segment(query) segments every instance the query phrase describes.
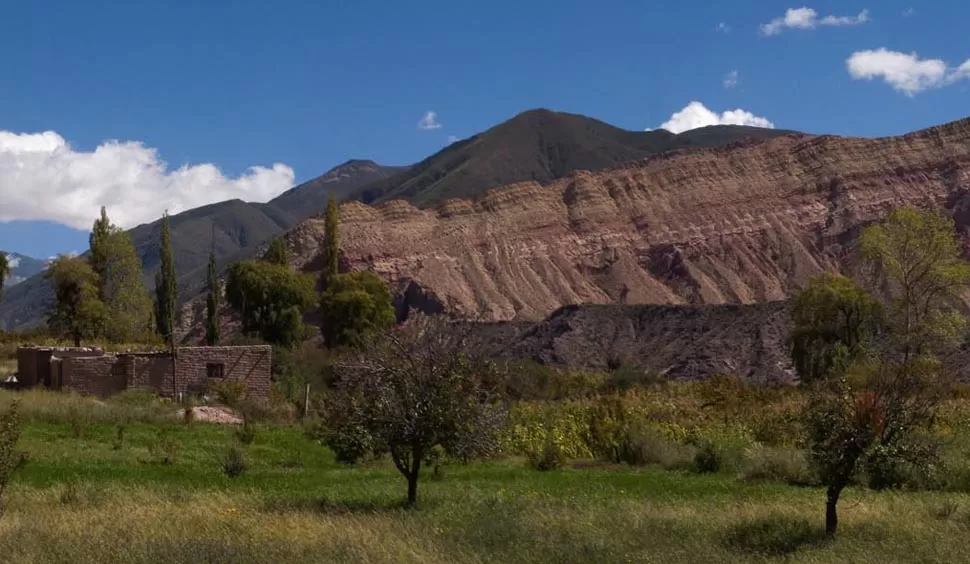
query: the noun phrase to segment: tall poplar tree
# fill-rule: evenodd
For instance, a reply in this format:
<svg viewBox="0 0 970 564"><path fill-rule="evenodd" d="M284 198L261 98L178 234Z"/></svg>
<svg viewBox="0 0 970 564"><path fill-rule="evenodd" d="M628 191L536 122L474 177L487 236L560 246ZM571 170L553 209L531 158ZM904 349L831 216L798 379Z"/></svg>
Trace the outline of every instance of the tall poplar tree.
<svg viewBox="0 0 970 564"><path fill-rule="evenodd" d="M213 243L213 247L210 251L207 275L207 286L208 292L206 305L207 309L205 341L207 345L214 346L219 343L220 335L220 328L218 319L219 297L219 292L217 276L215 252Z"/></svg>
<svg viewBox="0 0 970 564"><path fill-rule="evenodd" d="M6 279L9 275L11 270L9 261L7 253L0 251L0 298L2 295Z"/></svg>
<svg viewBox="0 0 970 564"><path fill-rule="evenodd" d="M159 335L171 346L174 340L175 313L177 298L177 288L175 268L171 245L171 238L169 217L167 211L163 216L161 224L160 269L156 275L155 304L156 329Z"/></svg>
<svg viewBox="0 0 970 564"><path fill-rule="evenodd" d="M102 206L100 212L100 217L96 219L89 237L89 242L90 254L89 263L94 271L100 279L99 288L99 295L102 300L105 300L104 289L104 283L108 259L107 254L108 239L115 229L111 224L106 212L106 208Z"/></svg>
<svg viewBox="0 0 970 564"><path fill-rule="evenodd" d="M320 277L322 289L326 290L328 284L331 279L339 273L339 213L337 204L333 194L331 192L327 205L325 219L325 229L322 254L323 256L323 266Z"/></svg>

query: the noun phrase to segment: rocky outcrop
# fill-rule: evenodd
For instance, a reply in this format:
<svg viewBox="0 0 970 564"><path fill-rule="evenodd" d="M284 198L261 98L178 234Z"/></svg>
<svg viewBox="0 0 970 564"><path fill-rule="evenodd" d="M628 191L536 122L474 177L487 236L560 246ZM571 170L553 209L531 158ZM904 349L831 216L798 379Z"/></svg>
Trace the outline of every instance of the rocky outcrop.
<svg viewBox="0 0 970 564"><path fill-rule="evenodd" d="M963 233L970 219L970 119L897 137L869 139L795 135L716 148L671 152L601 172L577 172L546 186L527 182L493 190L476 200L451 200L432 209L421 210L399 200L376 207L351 202L341 206L341 248L346 266L352 269L372 269L387 279L402 300L435 308L469 319L537 321L568 304L749 304L784 299L819 272L843 268L848 250L861 226L885 216L892 208L904 204L939 207L951 211ZM296 267L313 270L323 232L323 220L314 217L285 235Z"/></svg>

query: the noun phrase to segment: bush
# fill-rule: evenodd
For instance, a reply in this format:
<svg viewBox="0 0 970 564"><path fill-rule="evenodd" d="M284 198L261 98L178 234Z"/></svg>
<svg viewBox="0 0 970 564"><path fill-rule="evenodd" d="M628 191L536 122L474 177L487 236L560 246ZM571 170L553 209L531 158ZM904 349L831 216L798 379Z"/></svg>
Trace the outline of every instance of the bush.
<svg viewBox="0 0 970 564"><path fill-rule="evenodd" d="M112 442L112 450L122 450L124 443L124 436L126 425L122 422L116 423L116 431L115 436Z"/></svg>
<svg viewBox="0 0 970 564"><path fill-rule="evenodd" d="M817 543L822 539L822 532L814 527L806 520L779 516L762 518L742 523L731 528L725 536L725 544L736 551L768 556L779 556L792 553L804 546Z"/></svg>
<svg viewBox="0 0 970 564"><path fill-rule="evenodd" d="M697 473L715 473L719 471L721 466L721 457L711 441L705 441L695 455L693 462L693 470Z"/></svg>
<svg viewBox="0 0 970 564"><path fill-rule="evenodd" d="M248 417L244 417L242 426L236 430L236 436L240 443L247 445L251 444L255 440L256 432L255 426Z"/></svg>
<svg viewBox="0 0 970 564"><path fill-rule="evenodd" d="M241 476L246 472L248 465L243 450L233 445L228 451L223 462L223 473L230 478L236 478Z"/></svg>
<svg viewBox="0 0 970 564"><path fill-rule="evenodd" d="M553 441L550 440L545 443L542 448L535 452L530 452L527 457L527 465L534 470L543 471L555 470L562 467L566 461L566 457L561 447Z"/></svg>
<svg viewBox="0 0 970 564"><path fill-rule="evenodd" d="M630 364L624 364L611 372L603 384L603 389L607 391L618 391L622 392L637 388L641 388L646 389L656 387L662 387L667 384L667 380L663 375L648 369L638 366Z"/></svg>
<svg viewBox="0 0 970 564"><path fill-rule="evenodd" d="M745 450L745 455L741 463L740 478L747 482L769 482L800 486L816 485L817 480L813 475L808 464L804 453L800 450L789 448L775 448L760 446L755 446Z"/></svg>
<svg viewBox="0 0 970 564"><path fill-rule="evenodd" d="M619 450L619 457L622 462L637 466L656 464L668 470L684 470L692 468L697 451L696 447L675 442L666 438L661 431L642 423L632 425L623 438Z"/></svg>
<svg viewBox="0 0 970 564"><path fill-rule="evenodd" d="M240 406L245 396L246 391L245 382L237 380L223 380L215 383L212 390L219 401L227 406L235 408Z"/></svg>
<svg viewBox="0 0 970 564"><path fill-rule="evenodd" d="M180 449L179 445L172 436L168 427L163 427L159 429L155 440L148 445L149 453L155 462L165 465L174 464L177 459Z"/></svg>
<svg viewBox="0 0 970 564"><path fill-rule="evenodd" d="M26 456L15 449L21 433L21 424L19 416L19 402L15 401L0 417L0 517L5 509L4 493L9 482L14 473L26 463Z"/></svg>

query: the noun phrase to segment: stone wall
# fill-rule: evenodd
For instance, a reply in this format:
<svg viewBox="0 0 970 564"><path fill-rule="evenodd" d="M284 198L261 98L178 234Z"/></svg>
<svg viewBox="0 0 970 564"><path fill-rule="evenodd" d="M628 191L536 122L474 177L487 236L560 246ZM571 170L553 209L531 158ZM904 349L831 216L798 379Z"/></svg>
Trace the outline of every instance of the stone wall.
<svg viewBox="0 0 970 564"><path fill-rule="evenodd" d="M125 355L126 368L128 385L133 388L148 388L156 390L162 397L172 397L172 359L169 353L157 353L155 354L137 354Z"/></svg>
<svg viewBox="0 0 970 564"><path fill-rule="evenodd" d="M272 354L272 348L267 345L249 346L199 347L183 347L177 349L176 370L176 385L179 392L194 394L204 393L219 380L235 380L245 382L247 396L254 399L265 399L269 397ZM221 377L213 377L221 372Z"/></svg>
<svg viewBox="0 0 970 564"><path fill-rule="evenodd" d="M70 389L86 395L93 395L104 397L123 391L127 386L127 381L124 363L117 357L113 355L103 355L95 357L64 358L54 362L54 368L60 366L61 385L62 389Z"/></svg>
<svg viewBox="0 0 970 564"><path fill-rule="evenodd" d="M31 387L37 385L51 386L51 362L53 357L64 358L96 357L104 355L104 351L96 347L51 347L23 346L18 348L17 354L18 362L18 379L22 387Z"/></svg>

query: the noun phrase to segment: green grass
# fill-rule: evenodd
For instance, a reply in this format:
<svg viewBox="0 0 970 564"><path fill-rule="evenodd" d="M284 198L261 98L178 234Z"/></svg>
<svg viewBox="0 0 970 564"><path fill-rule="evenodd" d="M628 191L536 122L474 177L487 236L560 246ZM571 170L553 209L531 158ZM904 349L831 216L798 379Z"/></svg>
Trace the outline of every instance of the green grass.
<svg viewBox="0 0 970 564"><path fill-rule="evenodd" d="M0 554L4 563L294 562L660 562L664 563L725 562L970 562L963 545L970 528L970 494L936 492L875 492L853 487L843 495L839 538L829 543L820 538L825 494L818 488L789 486L728 469L709 474L579 461L548 473L529 470L520 456L467 465L447 463L438 477L429 469L421 480L418 508L404 508L405 481L386 460L348 467L337 464L331 453L293 426L259 424L253 443L244 447L248 471L234 479L222 473L224 456L236 442L234 428L203 423L186 425L170 415L173 407L136 397L99 401L60 394L33 392L21 395L26 423L19 447L30 455L28 464L16 477L7 496L7 512L0 520ZM172 464L161 464L151 452L162 428L179 450ZM127 420L121 447L116 449L118 420ZM155 418L132 416L154 408ZM11 394L0 394L0 405L9 402Z"/></svg>

